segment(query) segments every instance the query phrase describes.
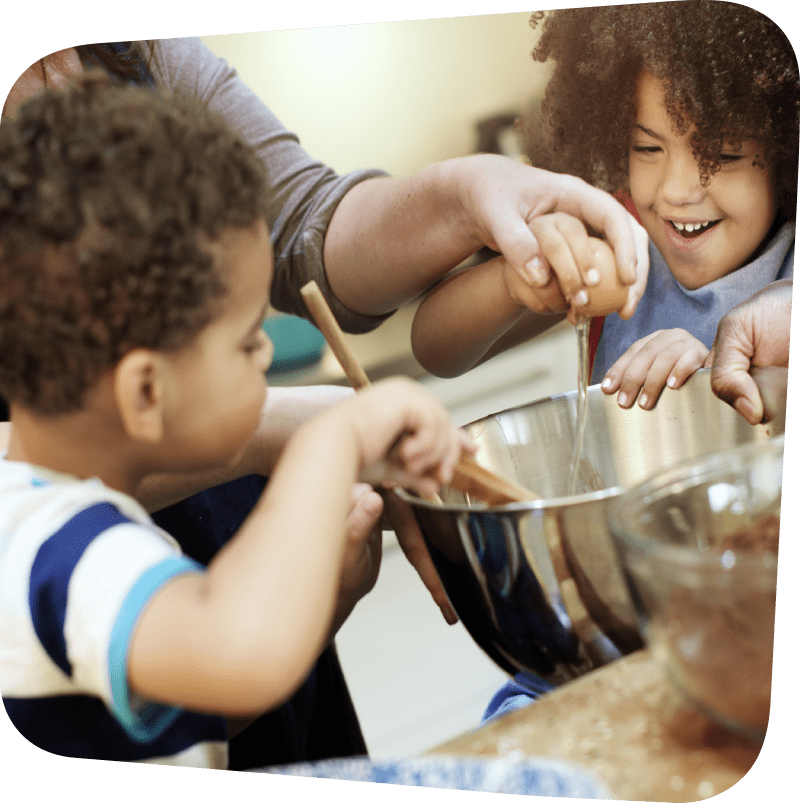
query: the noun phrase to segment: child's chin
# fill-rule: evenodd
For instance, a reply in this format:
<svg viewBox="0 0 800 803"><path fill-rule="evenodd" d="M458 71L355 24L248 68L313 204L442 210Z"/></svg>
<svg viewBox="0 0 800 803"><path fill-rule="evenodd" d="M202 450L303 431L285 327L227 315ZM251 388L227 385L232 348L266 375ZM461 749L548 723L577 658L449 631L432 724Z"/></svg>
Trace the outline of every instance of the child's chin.
<svg viewBox="0 0 800 803"><path fill-rule="evenodd" d="M670 270L673 276L679 284L687 290L692 291L698 289L708 282L703 280L705 279L690 272L678 270L674 270L670 266Z"/></svg>
<svg viewBox="0 0 800 803"><path fill-rule="evenodd" d="M681 264L678 260L667 261L668 268L678 283L687 290L692 291L697 290L737 270L738 266L729 267L706 262L702 268Z"/></svg>

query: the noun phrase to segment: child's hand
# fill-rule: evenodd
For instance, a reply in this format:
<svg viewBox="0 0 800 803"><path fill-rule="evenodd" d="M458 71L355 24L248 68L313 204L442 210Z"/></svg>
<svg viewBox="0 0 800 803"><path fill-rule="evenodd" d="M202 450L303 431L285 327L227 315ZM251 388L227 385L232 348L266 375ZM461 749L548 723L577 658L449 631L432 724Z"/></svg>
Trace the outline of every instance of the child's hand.
<svg viewBox="0 0 800 803"><path fill-rule="evenodd" d="M384 509L382 497L368 485L363 483L357 483L351 490L351 506L346 521L346 538L340 573L340 581L338 597L331 630L331 638L337 632L360 599L372 590L378 577L382 554L382 514Z"/></svg>
<svg viewBox="0 0 800 803"><path fill-rule="evenodd" d="M603 392L610 395L618 391L618 404L625 409L631 407L640 393L638 405L643 409L652 408L664 386L676 388L683 384L689 376L703 366L709 351L704 344L682 329L658 330L635 342L608 371L601 384Z"/></svg>
<svg viewBox="0 0 800 803"><path fill-rule="evenodd" d="M533 312L540 315L547 315L567 312L570 307L553 273L549 274L550 278L544 286L534 286L520 276L508 261L504 261L503 270L503 279L508 295L514 303L524 306Z"/></svg>
<svg viewBox="0 0 800 803"><path fill-rule="evenodd" d="M428 499L452 478L456 463L462 451L474 452L476 447L465 432L455 428L444 405L416 382L398 378L377 383L359 392L353 400L342 405L358 435L361 447L361 480L387 487L400 486L409 488Z"/></svg>

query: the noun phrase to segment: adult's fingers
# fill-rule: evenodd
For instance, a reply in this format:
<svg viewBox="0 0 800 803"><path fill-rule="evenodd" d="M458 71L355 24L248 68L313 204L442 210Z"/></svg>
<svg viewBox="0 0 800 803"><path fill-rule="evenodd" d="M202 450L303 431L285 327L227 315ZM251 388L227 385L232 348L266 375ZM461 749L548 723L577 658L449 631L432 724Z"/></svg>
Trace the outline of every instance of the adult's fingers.
<svg viewBox="0 0 800 803"><path fill-rule="evenodd" d="M365 483L356 483L351 492L351 506L346 521L346 527L350 540L357 542L366 540L379 522L383 511L383 501L380 495L369 485Z"/></svg>
<svg viewBox="0 0 800 803"><path fill-rule="evenodd" d="M598 277L591 277L595 261L588 234L583 223L575 217L560 212L535 219L531 223L531 228L539 243L543 255L556 275L561 292L576 308L583 305L589 300L584 287L597 283Z"/></svg>
<svg viewBox="0 0 800 803"><path fill-rule="evenodd" d="M763 403L757 386L746 367L738 367L736 368L712 368L711 379L712 391L721 399L729 404L750 423L754 425L760 423L764 415Z"/></svg>
<svg viewBox="0 0 800 803"><path fill-rule="evenodd" d="M448 623L454 625L459 619L448 600L443 586L434 566L415 517L411 508L393 492L383 492L386 519L394 530L399 544L409 562L415 569Z"/></svg>
<svg viewBox="0 0 800 803"><path fill-rule="evenodd" d="M751 362L755 349L751 327L742 325L741 319L734 315L723 319L720 323L717 334L709 356L712 368L711 379L711 390L721 399L732 406L751 424L759 423L763 415L763 404L756 384L749 373Z"/></svg>
<svg viewBox="0 0 800 803"><path fill-rule="evenodd" d="M634 227L633 232L637 255L636 268L636 277L633 283L629 287L628 298L625 304L617 313L621 319L628 320L633 316L646 289L649 271L648 238L647 231L631 218L632 223Z"/></svg>
<svg viewBox="0 0 800 803"><path fill-rule="evenodd" d="M591 227L604 239L608 241L614 252L620 278L624 284L634 284L642 270L646 276L649 263L648 250L648 238L643 228L613 196L578 179L570 177L573 181L565 183L565 188L557 207L559 211L563 211L577 216Z"/></svg>

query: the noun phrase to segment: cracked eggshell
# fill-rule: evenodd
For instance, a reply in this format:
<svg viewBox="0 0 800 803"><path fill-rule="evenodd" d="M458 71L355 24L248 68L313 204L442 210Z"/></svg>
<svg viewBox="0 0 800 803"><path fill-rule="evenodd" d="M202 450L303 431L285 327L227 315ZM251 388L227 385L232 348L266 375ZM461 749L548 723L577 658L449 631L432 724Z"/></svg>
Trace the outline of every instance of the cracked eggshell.
<svg viewBox="0 0 800 803"><path fill-rule="evenodd" d="M595 261L594 266L600 276L599 284L586 288L589 299L588 305L580 307L578 311L581 317L596 317L608 315L621 309L627 300L628 294L628 287L621 282L618 275L614 255L610 246L603 240L591 237L590 242L595 254Z"/></svg>

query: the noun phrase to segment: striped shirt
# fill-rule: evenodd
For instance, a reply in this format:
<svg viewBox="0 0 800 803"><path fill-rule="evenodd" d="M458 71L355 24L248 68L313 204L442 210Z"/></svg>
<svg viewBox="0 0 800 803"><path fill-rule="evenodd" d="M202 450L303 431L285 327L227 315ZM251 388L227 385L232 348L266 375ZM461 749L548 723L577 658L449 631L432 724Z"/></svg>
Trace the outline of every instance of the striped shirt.
<svg viewBox="0 0 800 803"><path fill-rule="evenodd" d="M144 509L132 497L113 491L95 479L85 481L20 462L0 459L0 692L10 720L24 737L40 748L59 755L110 760L142 761L223 768L227 765L227 733L224 719L137 699L128 687L126 662L129 641L139 615L152 594L175 575L204 569L181 553L175 541L153 523Z"/></svg>

